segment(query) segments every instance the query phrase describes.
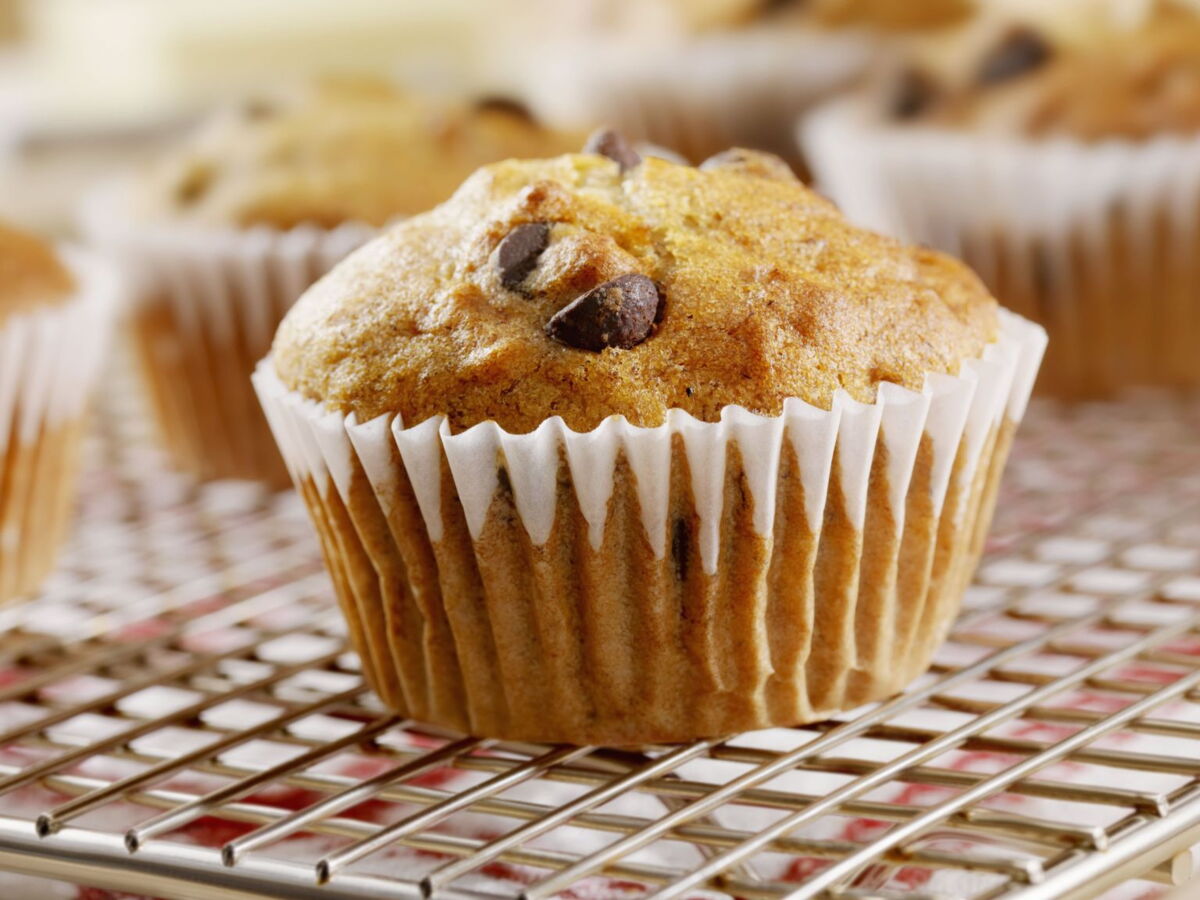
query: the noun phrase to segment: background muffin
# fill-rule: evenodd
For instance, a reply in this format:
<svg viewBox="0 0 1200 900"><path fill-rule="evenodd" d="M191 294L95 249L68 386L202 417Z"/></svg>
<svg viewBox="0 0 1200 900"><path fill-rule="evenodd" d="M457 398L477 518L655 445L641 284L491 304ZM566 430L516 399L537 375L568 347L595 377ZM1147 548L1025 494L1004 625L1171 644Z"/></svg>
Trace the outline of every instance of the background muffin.
<svg viewBox="0 0 1200 900"><path fill-rule="evenodd" d="M1200 310L1194 214L1200 203L1200 18L1192 7L1166 2L1142 4L1140 18L1128 18L1133 6L1073 3L1074 17L1054 7L1037 14L1014 1L1005 15L996 14L951 37L917 48L907 69L887 89L819 111L807 126L807 144L820 182L854 219L964 255L1003 301L1047 326L1052 339L1043 385L1067 397L1104 393L1130 383L1197 384L1200 380Z"/></svg>
<svg viewBox="0 0 1200 900"><path fill-rule="evenodd" d="M772 156L733 150L696 168L636 156L610 135L606 154L498 164L481 169L443 206L399 225L357 252L312 288L281 325L272 356L254 376L269 417L315 520L353 633L380 695L406 714L486 735L619 744L678 739L812 720L893 692L922 670L951 620L980 548L998 475L1040 355L1041 330L1001 312L974 276L955 260L855 229Z"/></svg>
<svg viewBox="0 0 1200 900"><path fill-rule="evenodd" d="M32 592L53 566L54 557L70 518L84 421L85 402L95 384L112 314L114 285L108 270L80 256L68 264L50 245L22 231L0 223L0 603Z"/></svg>
<svg viewBox="0 0 1200 900"><path fill-rule="evenodd" d="M119 253L139 282L133 318L136 347L163 436L178 465L203 477L241 477L280 483L287 477L247 382L254 363L265 354L278 319L309 283L386 221L424 209L447 197L463 176L485 161L575 147L581 138L544 129L518 104L498 98L460 106L429 103L373 81L329 82L292 96L249 102L223 112L142 178L98 194L84 216L93 239Z"/></svg>
<svg viewBox="0 0 1200 900"><path fill-rule="evenodd" d="M838 21L804 3L774 4L732 1L711 3L660 2L656 3L598 2L578 4L547 3L546 20L559 26L556 38L524 61L524 92L546 120L573 126L591 122L606 123L633 137L673 148L695 163L734 144L769 150L798 162L790 126L798 113L852 83L865 72L878 44L876 31L860 22Z"/></svg>

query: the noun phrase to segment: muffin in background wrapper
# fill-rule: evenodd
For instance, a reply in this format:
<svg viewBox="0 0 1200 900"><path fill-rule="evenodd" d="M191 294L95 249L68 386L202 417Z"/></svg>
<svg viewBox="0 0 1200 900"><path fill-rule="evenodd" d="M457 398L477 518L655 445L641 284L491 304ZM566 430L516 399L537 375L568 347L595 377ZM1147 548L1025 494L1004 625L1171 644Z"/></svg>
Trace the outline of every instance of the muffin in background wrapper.
<svg viewBox="0 0 1200 900"><path fill-rule="evenodd" d="M776 5L733 0L708 3L592 0L585 3L533 5L540 30L558 28L557 39L515 63L524 70L523 89L547 120L570 124L607 123L626 134L672 148L696 162L733 145L772 151L799 165L790 125L796 115L859 80L896 36L914 29L937 27L957 20L969 10L969 0L917 0L901 4L868 0L815 0L809 3Z"/></svg>
<svg viewBox="0 0 1200 900"><path fill-rule="evenodd" d="M797 183L779 160L739 150L696 169L655 160L580 156L486 167L441 208L398 226L339 264L289 315L253 382L316 529L366 675L388 705L408 716L491 737L620 745L670 741L815 720L897 692L924 669L949 628L982 547L1005 457L1029 394L1045 341L1042 329L1000 310L966 271L936 254L911 250L848 227L834 209ZM617 303L622 313L597 330L586 316ZM868 284L855 281L868 259L876 263ZM777 243L750 239L769 228Z"/></svg>
<svg viewBox="0 0 1200 900"><path fill-rule="evenodd" d="M71 518L88 402L97 385L114 318L120 288L113 267L91 255L71 249L56 251L28 236L0 226L0 364L0 602L8 602L32 593L51 570Z"/></svg>
<svg viewBox="0 0 1200 900"><path fill-rule="evenodd" d="M388 221L423 210L445 198L465 175L485 162L515 154L558 152L578 145L580 137L544 129L515 103L493 98L474 105L435 106L376 82L334 81L269 101L255 101L219 113L182 147L143 178L126 179L98 187L82 206L81 225L89 240L118 258L129 273L132 293L131 325L135 348L159 432L176 465L204 479L246 478L282 487L287 474L248 381L255 363L268 351L275 328L295 299L344 255L370 238Z"/></svg>
<svg viewBox="0 0 1200 900"><path fill-rule="evenodd" d="M956 43L921 55L891 87L833 101L801 120L798 137L820 187L859 224L934 246L965 259L1005 304L1046 327L1052 339L1040 387L1067 398L1107 395L1131 384L1200 385L1200 254L1196 254L1200 203L1200 18L1172 2L1143 4L1133 20L1112 4L1076 2L1093 15L1065 16L1047 7L1043 17L1013 1L1024 17L988 19L974 26Z"/></svg>

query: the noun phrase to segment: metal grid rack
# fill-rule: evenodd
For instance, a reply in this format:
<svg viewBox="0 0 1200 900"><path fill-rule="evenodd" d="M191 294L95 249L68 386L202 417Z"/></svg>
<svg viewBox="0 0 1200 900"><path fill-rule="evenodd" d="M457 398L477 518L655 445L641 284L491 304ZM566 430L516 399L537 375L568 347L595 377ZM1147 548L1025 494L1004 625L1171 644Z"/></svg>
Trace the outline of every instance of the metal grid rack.
<svg viewBox="0 0 1200 900"><path fill-rule="evenodd" d="M40 600L0 611L0 870L165 897L568 897L577 900L636 897L1088 897L1134 876L1169 885L1191 877L1191 846L1200 836L1200 402L1151 395L1064 412L1038 404L1018 444L990 550L964 614L930 675L893 701L825 723L635 752L497 742L448 734L390 716L364 688L298 501L233 484L197 488L164 472L129 409L108 409L85 487L84 513L62 568Z"/></svg>

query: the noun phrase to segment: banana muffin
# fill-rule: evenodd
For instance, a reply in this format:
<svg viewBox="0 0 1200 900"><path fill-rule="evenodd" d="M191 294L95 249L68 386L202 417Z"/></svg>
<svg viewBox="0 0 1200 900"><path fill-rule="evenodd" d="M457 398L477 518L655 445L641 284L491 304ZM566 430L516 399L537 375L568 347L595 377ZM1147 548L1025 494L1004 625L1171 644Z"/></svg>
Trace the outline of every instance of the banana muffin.
<svg viewBox="0 0 1200 900"><path fill-rule="evenodd" d="M49 243L0 222L0 603L31 593L52 569L55 555L70 518L83 429L85 400L94 386L114 303L111 275L97 263L80 258L69 264Z"/></svg>
<svg viewBox="0 0 1200 900"><path fill-rule="evenodd" d="M248 383L252 367L267 351L276 324L306 286L388 221L427 209L449 196L465 176L484 163L511 157L561 152L581 139L541 127L518 102L499 97L455 105L427 101L376 82L337 81L268 100L255 100L223 111L142 177L98 194L85 212L85 226L94 239L119 253L138 282L132 325L151 403L167 446L179 467L205 478L238 477L283 485L287 476Z"/></svg>
<svg viewBox="0 0 1200 900"><path fill-rule="evenodd" d="M317 526L343 607L372 682L389 704L409 715L490 736L612 744L673 740L809 721L895 692L924 669L948 627L978 556L1002 464L1040 356L1042 331L1003 311L962 263L851 227L831 205L799 183L780 159L746 150L726 151L697 168L639 156L611 132L589 141L590 153L485 166L445 204L386 231L315 284L288 315L255 379L269 419Z"/></svg>
<svg viewBox="0 0 1200 900"><path fill-rule="evenodd" d="M1122 6L1097 2L1034 5L1013 0L955 35L915 46L905 69L885 88L817 112L807 127L807 144L817 177L851 217L964 256L1006 304L1046 325L1052 337L1044 387L1068 397L1106 394L1130 383L1200 384L1200 306L1193 287L1200 278L1193 219L1200 202L1200 18L1194 5L1160 1Z"/></svg>

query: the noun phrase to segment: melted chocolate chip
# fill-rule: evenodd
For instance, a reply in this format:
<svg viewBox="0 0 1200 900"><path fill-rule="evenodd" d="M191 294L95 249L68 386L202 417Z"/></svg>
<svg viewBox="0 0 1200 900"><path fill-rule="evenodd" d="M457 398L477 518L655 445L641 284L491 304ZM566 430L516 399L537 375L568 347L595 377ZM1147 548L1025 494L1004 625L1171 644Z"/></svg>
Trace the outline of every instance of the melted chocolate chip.
<svg viewBox="0 0 1200 900"><path fill-rule="evenodd" d="M511 97L499 95L488 95L475 100L474 109L478 112L493 112L511 116L534 126L540 126L540 122L527 105L521 101Z"/></svg>
<svg viewBox="0 0 1200 900"><path fill-rule="evenodd" d="M594 154L604 156L617 162L623 172L638 165L642 160L640 155L619 132L611 129L601 129L592 133L583 147L583 153Z"/></svg>
<svg viewBox="0 0 1200 900"><path fill-rule="evenodd" d="M553 339L570 347L598 352L606 348L629 349L641 343L650 335L659 314L662 296L655 282L641 274L630 274L618 277L597 287L577 298L554 315L546 325L546 333Z"/></svg>
<svg viewBox="0 0 1200 900"><path fill-rule="evenodd" d="M903 71L896 80L889 103L891 116L898 120L907 120L915 118L927 110L935 100L938 92L937 87L929 76L920 70L910 68Z"/></svg>
<svg viewBox="0 0 1200 900"><path fill-rule="evenodd" d="M721 170L735 171L754 176L794 182L798 180L789 165L781 157L766 152L734 147L718 153L702 162L699 168L704 171Z"/></svg>
<svg viewBox="0 0 1200 900"><path fill-rule="evenodd" d="M502 285L511 290L516 289L535 268L540 257L549 244L550 224L545 222L538 222L519 225L507 234L498 246L497 259Z"/></svg>
<svg viewBox="0 0 1200 900"><path fill-rule="evenodd" d="M1053 48L1040 34L1028 28L1019 28L1012 31L989 53L984 58L977 76L978 83L984 85L999 83L1021 76L1044 65L1053 56Z"/></svg>

